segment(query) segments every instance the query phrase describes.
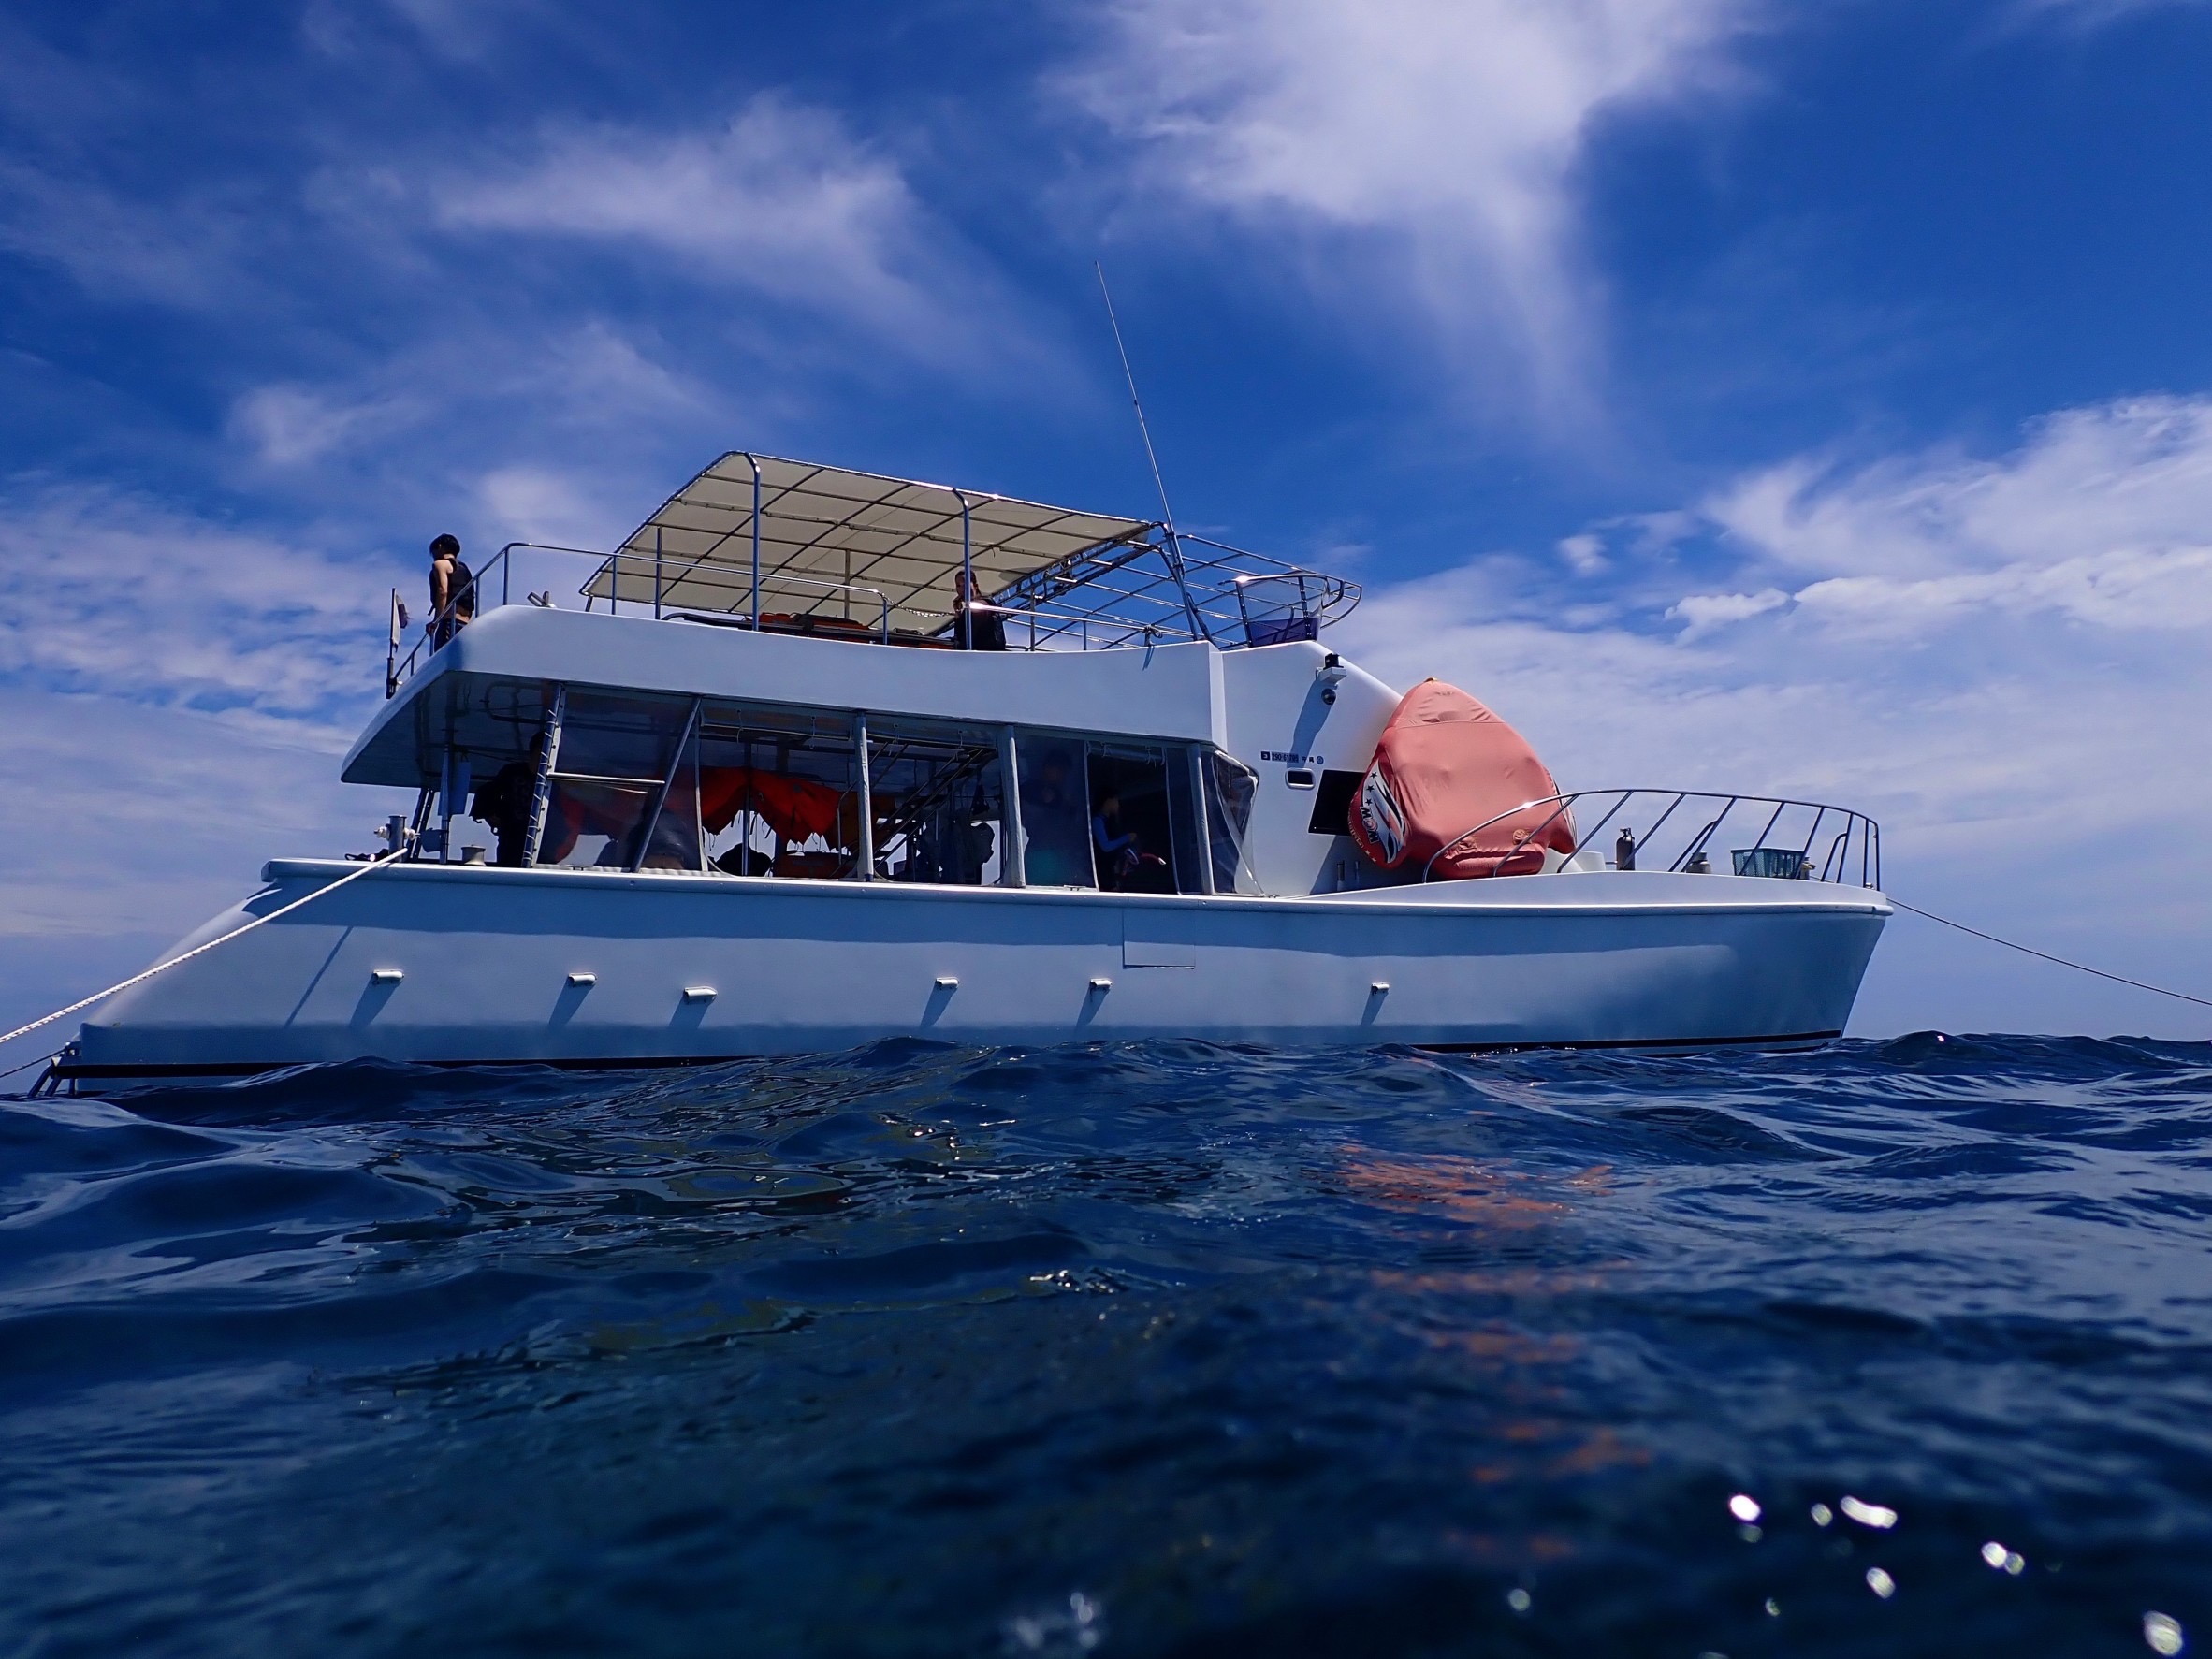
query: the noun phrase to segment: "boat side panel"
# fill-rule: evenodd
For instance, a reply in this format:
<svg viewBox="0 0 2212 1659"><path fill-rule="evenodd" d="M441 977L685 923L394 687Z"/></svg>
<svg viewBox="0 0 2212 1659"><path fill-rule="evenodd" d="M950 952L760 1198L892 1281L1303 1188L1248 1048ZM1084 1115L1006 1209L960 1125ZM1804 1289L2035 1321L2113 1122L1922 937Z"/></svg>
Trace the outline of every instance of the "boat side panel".
<svg viewBox="0 0 2212 1659"><path fill-rule="evenodd" d="M1025 724L1205 743L1215 735L1215 649L1202 642L1080 652L972 652L901 648L513 604L495 609L461 632L372 720L341 767L343 781L414 786L436 768L428 747L447 726L457 686L481 701L485 685L505 682L591 685L814 707L864 710L984 722L1003 721L1014 708Z"/></svg>
<svg viewBox="0 0 2212 1659"><path fill-rule="evenodd" d="M1801 1039L1841 1030L1885 913L1872 905L1464 907L1137 900L1066 892L1007 893L696 878L418 880L365 880L124 995L83 1027L85 1065L285 1063L375 1056L400 1060L628 1059L822 1050L899 1034L994 1044L1171 1035L1284 1044L1660 1042ZM307 890L313 878L293 877L253 902L263 910Z"/></svg>

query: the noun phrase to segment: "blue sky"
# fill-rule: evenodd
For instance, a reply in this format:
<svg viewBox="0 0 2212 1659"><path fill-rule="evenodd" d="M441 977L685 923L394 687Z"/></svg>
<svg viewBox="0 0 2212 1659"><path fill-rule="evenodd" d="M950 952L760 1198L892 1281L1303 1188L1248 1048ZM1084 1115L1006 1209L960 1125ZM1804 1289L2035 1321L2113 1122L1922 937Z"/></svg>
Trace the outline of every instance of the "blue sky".
<svg viewBox="0 0 2212 1659"><path fill-rule="evenodd" d="M260 6L19 3L0 15L0 1016L35 1011L129 969L238 893L269 853L360 846L384 805L334 784L335 758L378 697L385 589L417 587L429 535L609 542L715 453L749 446L1113 511L1153 504L1089 267L1109 270L1182 520L1357 576L1370 594L1338 641L1391 679L1453 678L1523 727L1568 787L1672 782L1813 793L1876 811L1900 897L2209 996L2205 630L2212 624L2212 7L2183 0L1846 0L1818 7L1750 0L1136 0L1084 6L544 6L518 0L315 0ZM1875 964L1857 1026L2212 1035L2206 1012L2078 980L1899 918Z"/></svg>

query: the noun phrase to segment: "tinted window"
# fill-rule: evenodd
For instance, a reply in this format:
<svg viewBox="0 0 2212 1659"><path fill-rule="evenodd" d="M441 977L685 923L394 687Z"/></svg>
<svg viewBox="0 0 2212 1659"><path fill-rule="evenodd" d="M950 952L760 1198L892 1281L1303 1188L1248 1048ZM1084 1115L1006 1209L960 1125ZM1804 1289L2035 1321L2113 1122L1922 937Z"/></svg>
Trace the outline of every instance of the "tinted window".
<svg viewBox="0 0 2212 1659"><path fill-rule="evenodd" d="M1086 747L1079 740L1024 734L1017 738L1017 763L1026 882L1032 886L1097 886L1091 857L1091 836L1084 762Z"/></svg>

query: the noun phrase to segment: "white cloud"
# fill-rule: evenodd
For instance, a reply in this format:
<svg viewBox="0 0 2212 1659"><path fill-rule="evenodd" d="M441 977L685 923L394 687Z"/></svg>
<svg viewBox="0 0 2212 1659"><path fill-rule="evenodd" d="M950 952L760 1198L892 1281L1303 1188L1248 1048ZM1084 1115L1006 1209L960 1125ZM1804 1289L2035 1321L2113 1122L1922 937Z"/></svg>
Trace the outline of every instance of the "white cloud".
<svg viewBox="0 0 2212 1659"><path fill-rule="evenodd" d="M1850 470L1800 458L1751 474L1706 501L1701 516L1761 569L1818 578L1793 590L1797 606L1816 621L1894 632L1919 632L1981 610L2058 613L2074 621L2114 628L2195 628L2212 618L2212 400L2161 396L2064 411L2036 423L2015 453L1990 461L1939 451Z"/></svg>
<svg viewBox="0 0 2212 1659"><path fill-rule="evenodd" d="M1724 47L1749 7L1749 0L1121 0L1098 56L1073 79L1093 111L1116 131L1150 149L1148 178L1176 194L1249 223L1374 241L1446 334L1502 349L1552 404L1575 401L1590 366L1595 295L1579 253L1575 174L1596 127L1608 113L1713 88L1725 75Z"/></svg>
<svg viewBox="0 0 2212 1659"><path fill-rule="evenodd" d="M381 688L384 572L345 565L318 552L195 519L129 497L88 488L22 491L0 503L0 556L11 576L0 604L0 677L31 686L257 713L315 728Z"/></svg>
<svg viewBox="0 0 2212 1659"><path fill-rule="evenodd" d="M2015 16L2023 22L2048 22L2066 23L2084 29L2104 26L2136 15L2161 9L2184 9L2203 7L2206 0L2017 0Z"/></svg>
<svg viewBox="0 0 2212 1659"><path fill-rule="evenodd" d="M1686 596L1665 613L1669 619L1681 619L1686 625L1684 638L1721 625L1746 619L1781 607L1789 602L1789 596L1772 588L1756 592Z"/></svg>
<svg viewBox="0 0 2212 1659"><path fill-rule="evenodd" d="M540 468L514 466L494 470L478 482L480 502L502 541L525 541L576 547L612 547L631 526L617 521L604 504L591 499L571 477ZM628 514L630 519L644 517L642 511Z"/></svg>
<svg viewBox="0 0 2212 1659"><path fill-rule="evenodd" d="M104 490L21 488L0 499L0 563L10 573L0 611L0 840L22 854L0 865L0 1027L44 1011L144 965L156 951L246 892L268 856L365 850L388 794L339 785L338 760L382 692L385 573Z"/></svg>
<svg viewBox="0 0 2212 1659"><path fill-rule="evenodd" d="M913 358L950 362L974 348L1007 321L997 282L922 206L896 163L855 138L838 116L768 93L755 97L723 128L672 136L606 128L558 132L532 163L505 174L450 180L439 193L437 211L443 224L459 229L587 239L754 291L794 308L835 314L895 341Z"/></svg>
<svg viewBox="0 0 2212 1659"><path fill-rule="evenodd" d="M185 309L209 310L241 301L250 264L242 253L252 240L246 216L222 201L198 196L166 202L138 201L89 177L17 159L0 160L0 249L58 268L90 295L103 299L151 300Z"/></svg>
<svg viewBox="0 0 2212 1659"><path fill-rule="evenodd" d="M321 459L349 441L357 442L406 422L415 412L399 400L377 399L347 402L299 386L280 385L258 387L240 397L232 406L230 429L252 444L261 460L275 467L294 467Z"/></svg>
<svg viewBox="0 0 2212 1659"><path fill-rule="evenodd" d="M1761 471L1716 493L1696 515L1722 536L1704 552L1737 563L1726 588L1571 625L1542 583L1544 567L1501 559L1374 591L1336 638L1365 665L1404 685L1433 673L1461 682L1527 733L1569 790L1633 784L1751 791L1843 803L1881 818L1889 883L1902 897L2066 954L2212 995L2197 922L2211 893L2194 829L2212 819L2212 783L2196 711L2212 705L2212 401L2165 399L2069 410L2036 424L2014 452L1993 460L1924 453L1850 470L1812 460ZM1875 1028L2146 1029L2204 1037L2209 1027L2179 1006L2093 987L1977 945L1979 954L1921 949L1902 921L1868 1017ZM1761 577L1794 573L1794 590ZM1664 638L1661 613L1685 627Z"/></svg>
<svg viewBox="0 0 2212 1659"><path fill-rule="evenodd" d="M1560 539L1555 548L1572 571L1579 575L1594 575L1608 567L1603 538L1593 533L1581 532Z"/></svg>

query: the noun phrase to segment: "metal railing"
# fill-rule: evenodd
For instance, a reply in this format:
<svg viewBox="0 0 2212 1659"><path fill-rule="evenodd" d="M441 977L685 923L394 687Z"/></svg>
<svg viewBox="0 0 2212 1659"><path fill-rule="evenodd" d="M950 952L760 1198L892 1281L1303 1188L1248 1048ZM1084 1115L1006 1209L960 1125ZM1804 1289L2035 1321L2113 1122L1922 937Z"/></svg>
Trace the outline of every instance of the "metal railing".
<svg viewBox="0 0 2212 1659"><path fill-rule="evenodd" d="M755 626L752 616L735 612L699 615L691 604L677 606L664 603L679 569L688 589L724 589L749 600L754 589L750 578L721 580L720 575L649 555L617 553L549 544L516 542L500 548L445 606L424 620L422 634L401 656L402 632L398 621L403 612L395 589L387 651L386 697L393 696L439 647L469 620L514 603L517 556L538 554L589 559L591 570L575 590L589 613L604 602L607 614L620 615L624 605L658 619L695 619L745 628ZM769 573L759 583L764 595L788 589L795 593L866 596L875 616L860 627L869 637L887 642L892 635L889 596L877 588ZM552 585L532 593L526 589L527 603L552 609ZM592 584L611 575L604 595L593 595ZM772 623L771 631L794 631Z"/></svg>
<svg viewBox="0 0 2212 1659"><path fill-rule="evenodd" d="M991 597L1008 612L1009 639L1024 613L1035 613L1027 631L1040 649L1081 641L1089 649L1142 642L1206 638L1224 649L1317 634L1319 629L1350 614L1361 597L1361 586L1273 558L1186 532L1094 549L1023 576ZM1265 583L1269 597L1261 603L1251 589Z"/></svg>
<svg viewBox="0 0 2212 1659"><path fill-rule="evenodd" d="M1361 598L1359 585L1201 537L1185 536L1103 546L1022 577L978 605L1002 618L1009 649L1109 648L1204 637L1223 649L1317 636L1320 627L1347 616ZM588 613L599 607L740 628L758 628L764 619L751 614L756 594L763 612L775 594L843 600L839 615L810 608L769 631L815 632L848 626L880 642L893 639L893 598L879 587L715 563L658 552L607 551L517 541L500 548L444 607L426 619L421 637L403 652L402 607L395 589L386 662L386 697L390 698L466 620L515 602L514 587L524 586L531 603L551 608L552 586L534 592L515 574L518 560L538 555L590 560L590 570L576 589ZM958 613L917 611L916 616L948 618L929 637L947 644L954 637ZM875 614L864 624L851 616L855 597Z"/></svg>
<svg viewBox="0 0 2212 1659"><path fill-rule="evenodd" d="M1857 810L1814 801L1714 792L1616 787L1541 797L1496 813L1446 842L1424 865L1421 880L1429 882L1439 861L1484 831L1519 816L1551 809L1524 833L1516 828L1514 847L1492 855L1492 872L1526 847L1544 845L1548 833L1563 821L1572 827L1577 802L1611 803L1587 830L1575 832L1570 861L1595 846L1606 830L1618 822L1628 837L1625 848L1616 834L1614 867L1710 874L1714 849L1727 846L1731 873L1849 884L1856 866L1856 885L1881 888L1880 825ZM1739 825L1759 825L1747 845L1738 847L1721 833L1733 818ZM1642 816L1649 827L1637 832L1633 820ZM1746 817L1735 818L1738 808L1751 808Z"/></svg>

